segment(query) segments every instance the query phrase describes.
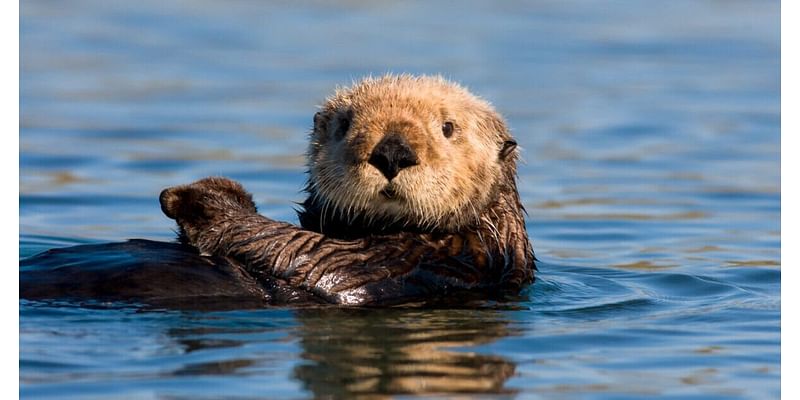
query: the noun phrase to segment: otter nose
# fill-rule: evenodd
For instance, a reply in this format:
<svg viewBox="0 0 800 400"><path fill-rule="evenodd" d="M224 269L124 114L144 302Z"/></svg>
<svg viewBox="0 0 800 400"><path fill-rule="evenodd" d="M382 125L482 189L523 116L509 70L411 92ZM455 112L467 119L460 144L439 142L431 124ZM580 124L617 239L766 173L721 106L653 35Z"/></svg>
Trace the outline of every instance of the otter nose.
<svg viewBox="0 0 800 400"><path fill-rule="evenodd" d="M368 161L372 165L376 167L388 180L392 180L402 169L419 164L419 159L407 141L400 134L388 134L374 148Z"/></svg>

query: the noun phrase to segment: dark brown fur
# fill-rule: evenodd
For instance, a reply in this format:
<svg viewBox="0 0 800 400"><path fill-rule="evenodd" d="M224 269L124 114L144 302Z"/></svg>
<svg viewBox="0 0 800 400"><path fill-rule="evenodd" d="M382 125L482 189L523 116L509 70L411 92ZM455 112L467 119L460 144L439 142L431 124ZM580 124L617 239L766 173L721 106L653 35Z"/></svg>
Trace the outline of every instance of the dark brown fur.
<svg viewBox="0 0 800 400"><path fill-rule="evenodd" d="M402 232L385 235L372 235L350 240L337 239L289 224L271 220L256 213L249 196L238 183L222 178L206 178L190 185L167 189L160 195L163 211L178 222L184 239L205 254L228 257L242 264L247 271L258 279L276 279L287 286L308 291L330 303L353 305L386 305L426 299L445 298L452 294L469 292L485 297L501 297L507 294L515 294L533 279L533 253L526 234L513 176L509 176L508 184L486 212L491 223L456 233L424 233Z"/></svg>

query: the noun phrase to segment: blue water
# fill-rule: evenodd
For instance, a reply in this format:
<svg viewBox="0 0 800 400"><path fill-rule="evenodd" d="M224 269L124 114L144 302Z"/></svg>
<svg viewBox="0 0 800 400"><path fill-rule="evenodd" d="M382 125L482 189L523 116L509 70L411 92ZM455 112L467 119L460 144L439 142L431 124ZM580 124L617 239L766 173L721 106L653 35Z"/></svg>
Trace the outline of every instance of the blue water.
<svg viewBox="0 0 800 400"><path fill-rule="evenodd" d="M124 304L20 303L20 396L27 398L167 398L172 399L349 397L359 395L482 394L504 398L638 398L655 395L667 398L777 398L780 394L780 198L780 4L776 1L569 2L344 2L76 1L67 3L23 0L20 5L20 251L22 258L50 248L137 238L173 240L175 227L160 211L156 197L162 188L213 174L239 179L253 194L262 214L294 222L293 202L302 200L304 147L315 107L336 87L364 75L387 72L443 73L491 101L506 117L523 150L519 184L539 265L537 280L520 302L475 310L391 310L277 309L218 312L146 311Z"/></svg>

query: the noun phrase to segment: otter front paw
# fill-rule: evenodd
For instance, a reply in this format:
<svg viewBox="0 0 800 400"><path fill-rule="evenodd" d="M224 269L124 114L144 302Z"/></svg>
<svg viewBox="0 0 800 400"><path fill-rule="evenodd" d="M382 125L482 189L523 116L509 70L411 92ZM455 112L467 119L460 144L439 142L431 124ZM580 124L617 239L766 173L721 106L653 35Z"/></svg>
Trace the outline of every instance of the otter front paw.
<svg viewBox="0 0 800 400"><path fill-rule="evenodd" d="M159 198L162 210L166 216L176 221L181 229L182 235L192 239L196 234L230 213L256 213L257 211L251 195L245 191L240 184L227 178L215 177L211 177L202 179L191 184L168 188L162 191Z"/></svg>

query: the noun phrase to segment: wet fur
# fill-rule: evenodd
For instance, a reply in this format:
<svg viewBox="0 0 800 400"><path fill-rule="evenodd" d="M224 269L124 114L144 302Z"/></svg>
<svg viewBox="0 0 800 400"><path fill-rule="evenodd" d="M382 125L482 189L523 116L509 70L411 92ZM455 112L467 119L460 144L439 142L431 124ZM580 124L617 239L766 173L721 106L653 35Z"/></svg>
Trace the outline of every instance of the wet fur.
<svg viewBox="0 0 800 400"><path fill-rule="evenodd" d="M235 193L241 187L238 183L222 178L207 178L192 184L168 189L160 196L167 215L174 216L182 230L182 238L204 254L221 256L235 261L259 281L275 281L280 286L303 290L329 303L348 305L390 305L422 300L432 301L456 298L466 300L473 297L499 299L516 294L533 279L534 262L532 249L526 237L518 199L507 194L498 197L476 227L455 233L427 233L403 232L381 235L368 235L355 239L339 239L289 224L268 219L255 212L245 192Z"/></svg>

